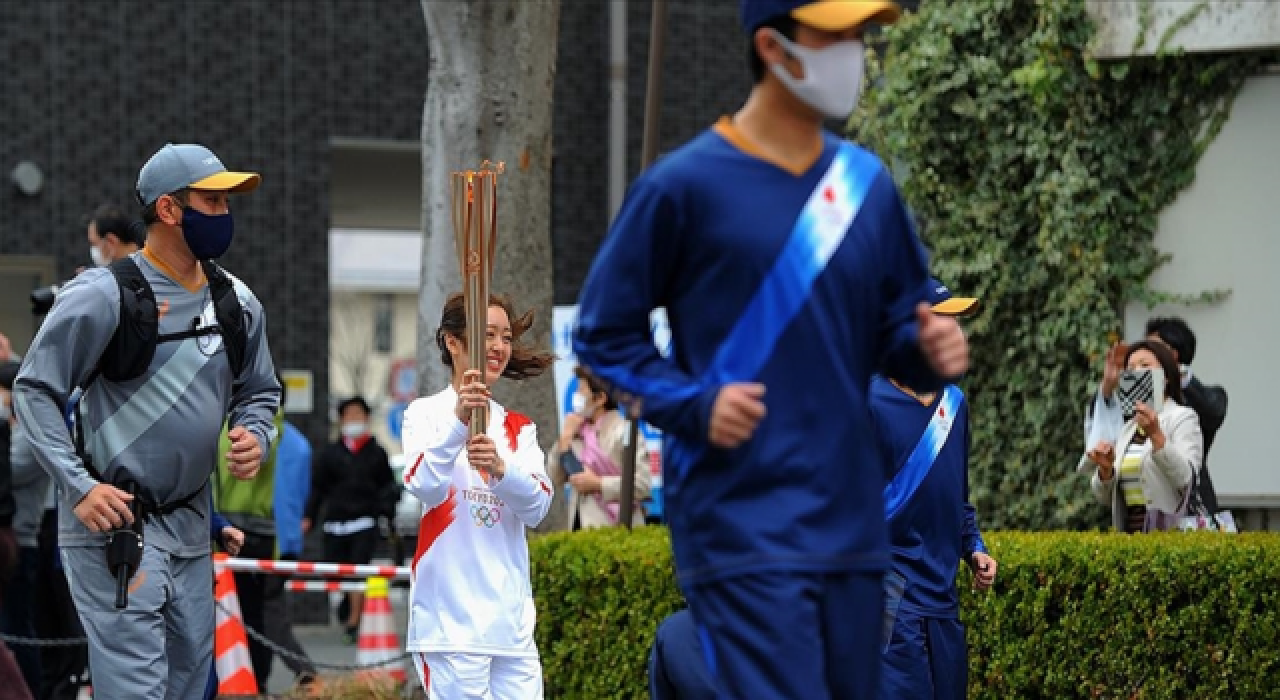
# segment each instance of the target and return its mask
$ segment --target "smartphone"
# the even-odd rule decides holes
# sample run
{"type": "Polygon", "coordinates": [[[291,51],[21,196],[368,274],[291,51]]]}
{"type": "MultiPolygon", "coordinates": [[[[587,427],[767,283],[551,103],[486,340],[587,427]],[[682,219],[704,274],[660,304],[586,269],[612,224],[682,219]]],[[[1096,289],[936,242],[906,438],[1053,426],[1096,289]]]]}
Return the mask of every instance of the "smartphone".
{"type": "Polygon", "coordinates": [[[1165,379],[1163,370],[1157,369],[1124,370],[1119,377],[1116,391],[1125,421],[1133,418],[1138,403],[1143,403],[1149,406],[1157,413],[1161,412],[1165,388],[1165,379]]]}
{"type": "Polygon", "coordinates": [[[560,455],[560,466],[567,476],[572,476],[583,471],[584,467],[580,460],[570,451],[566,451],[560,455]]]}

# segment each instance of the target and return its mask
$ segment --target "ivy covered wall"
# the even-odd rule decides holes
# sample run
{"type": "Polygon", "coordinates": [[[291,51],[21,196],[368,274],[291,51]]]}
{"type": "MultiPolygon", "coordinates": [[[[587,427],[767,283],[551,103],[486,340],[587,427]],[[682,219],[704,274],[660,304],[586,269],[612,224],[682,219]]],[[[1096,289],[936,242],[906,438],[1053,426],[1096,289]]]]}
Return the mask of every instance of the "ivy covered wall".
{"type": "Polygon", "coordinates": [[[885,33],[879,55],[869,62],[872,82],[850,124],[851,137],[878,152],[895,172],[933,256],[934,273],[960,294],[981,297],[982,313],[967,323],[975,365],[964,385],[971,402],[973,439],[971,493],[986,528],[1055,529],[1099,526],[1108,521],[1074,468],[1083,447],[1085,408],[1098,377],[1104,352],[1119,336],[1126,301],[1204,301],[1226,292],[1208,289],[1199,299],[1176,299],[1148,287],[1147,280],[1163,259],[1153,242],[1159,213],[1194,179],[1196,163],[1225,120],[1244,80],[1277,56],[1260,54],[1180,55],[1162,50],[1171,35],[1193,20],[1201,5],[1188,5],[1188,14],[1164,36],[1139,39],[1160,42],[1156,56],[1104,62],[1091,59],[1089,47],[1096,31],[1081,0],[930,0],[885,33]]]}

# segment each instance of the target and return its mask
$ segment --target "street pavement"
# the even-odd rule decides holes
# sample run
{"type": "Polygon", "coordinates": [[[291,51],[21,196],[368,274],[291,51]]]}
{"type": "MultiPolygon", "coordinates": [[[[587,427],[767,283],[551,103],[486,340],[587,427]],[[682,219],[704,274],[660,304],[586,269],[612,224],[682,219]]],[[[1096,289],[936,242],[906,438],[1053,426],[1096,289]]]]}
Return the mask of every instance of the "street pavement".
{"type": "MultiPolygon", "coordinates": [[[[295,636],[314,662],[334,664],[355,664],[358,646],[346,644],[343,640],[343,628],[335,622],[332,612],[340,599],[332,595],[327,625],[294,625],[295,636]]],[[[396,636],[402,650],[404,645],[408,611],[406,589],[393,588],[389,596],[395,620],[396,636]]],[[[294,675],[276,658],[269,676],[268,693],[275,694],[287,692],[294,686],[294,675]]],[[[349,672],[320,668],[321,675],[345,674],[349,672]]],[[[417,677],[410,677],[410,681],[417,684],[417,677]]]]}

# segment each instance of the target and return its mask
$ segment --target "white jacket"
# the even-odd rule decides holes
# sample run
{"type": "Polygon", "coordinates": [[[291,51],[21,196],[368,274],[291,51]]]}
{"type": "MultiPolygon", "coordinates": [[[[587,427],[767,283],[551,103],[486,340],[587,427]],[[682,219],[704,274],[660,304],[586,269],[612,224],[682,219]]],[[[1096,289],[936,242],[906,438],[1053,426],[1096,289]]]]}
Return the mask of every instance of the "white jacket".
{"type": "MultiPolygon", "coordinates": [[[[1150,450],[1144,456],[1141,469],[1141,485],[1147,500],[1148,525],[1156,529],[1166,529],[1168,517],[1183,515],[1189,492],[1203,459],[1203,439],[1197,415],[1193,410],[1166,398],[1157,419],[1166,438],[1164,448],[1150,450]]],[[[1137,431],[1136,421],[1130,418],[1119,430],[1113,454],[1117,455],[1116,466],[1109,481],[1101,481],[1096,464],[1086,454],[1093,445],[1088,445],[1077,467],[1078,471],[1091,474],[1091,488],[1098,501],[1111,507],[1114,527],[1119,531],[1125,530],[1125,512],[1121,505],[1118,473],[1119,461],[1126,452],[1137,431]]],[[[1122,421],[1117,402],[1106,402],[1099,397],[1095,403],[1094,420],[1122,421]]]]}
{"type": "Polygon", "coordinates": [[[407,650],[417,652],[452,652],[510,656],[537,656],[534,635],[536,616],[530,581],[526,528],[540,524],[552,502],[552,489],[532,421],[491,401],[487,434],[493,439],[506,466],[505,477],[491,485],[468,463],[465,448],[469,430],[454,415],[457,393],[451,387],[435,395],[413,401],[404,413],[405,487],[425,505],[413,562],[407,650]]]}

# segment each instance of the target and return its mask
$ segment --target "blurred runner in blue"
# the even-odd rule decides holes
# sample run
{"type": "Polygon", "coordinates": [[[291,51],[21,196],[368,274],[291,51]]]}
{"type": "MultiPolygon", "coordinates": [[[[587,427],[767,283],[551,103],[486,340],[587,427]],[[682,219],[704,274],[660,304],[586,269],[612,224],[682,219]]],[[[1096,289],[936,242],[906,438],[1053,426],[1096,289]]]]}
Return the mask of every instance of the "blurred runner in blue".
{"type": "MultiPolygon", "coordinates": [[[[959,563],[963,557],[973,570],[977,589],[988,589],[995,580],[997,564],[988,554],[968,498],[969,412],[962,391],[950,384],[940,392],[919,393],[897,380],[877,376],[871,388],[871,413],[887,460],[890,482],[885,491],[885,511],[893,556],[892,568],[886,578],[886,605],[882,635],[884,654],[880,698],[900,700],[965,700],[967,677],[967,650],[955,583],[959,563]]],[[[975,311],[977,299],[953,297],[946,286],[935,280],[931,284],[930,301],[936,314],[960,316],[975,311]]]]}
{"type": "Polygon", "coordinates": [[[882,617],[883,577],[890,560],[883,511],[884,466],[869,419],[867,392],[873,371],[887,373],[924,392],[967,370],[968,346],[956,320],[934,315],[925,300],[929,287],[927,258],[889,172],[873,154],[822,129],[824,118],[846,119],[856,105],[863,76],[862,32],[867,22],[896,20],[899,8],[889,1],[742,0],[741,15],[756,83],[743,109],[661,159],[635,181],[591,269],[581,295],[574,352],[630,411],[664,431],[664,485],[677,572],[702,640],[706,663],[723,699],[779,700],[875,697],[881,665],[876,633],[882,617]],[[665,307],[672,331],[672,353],[664,359],[651,340],[650,311],[665,307]]]}

